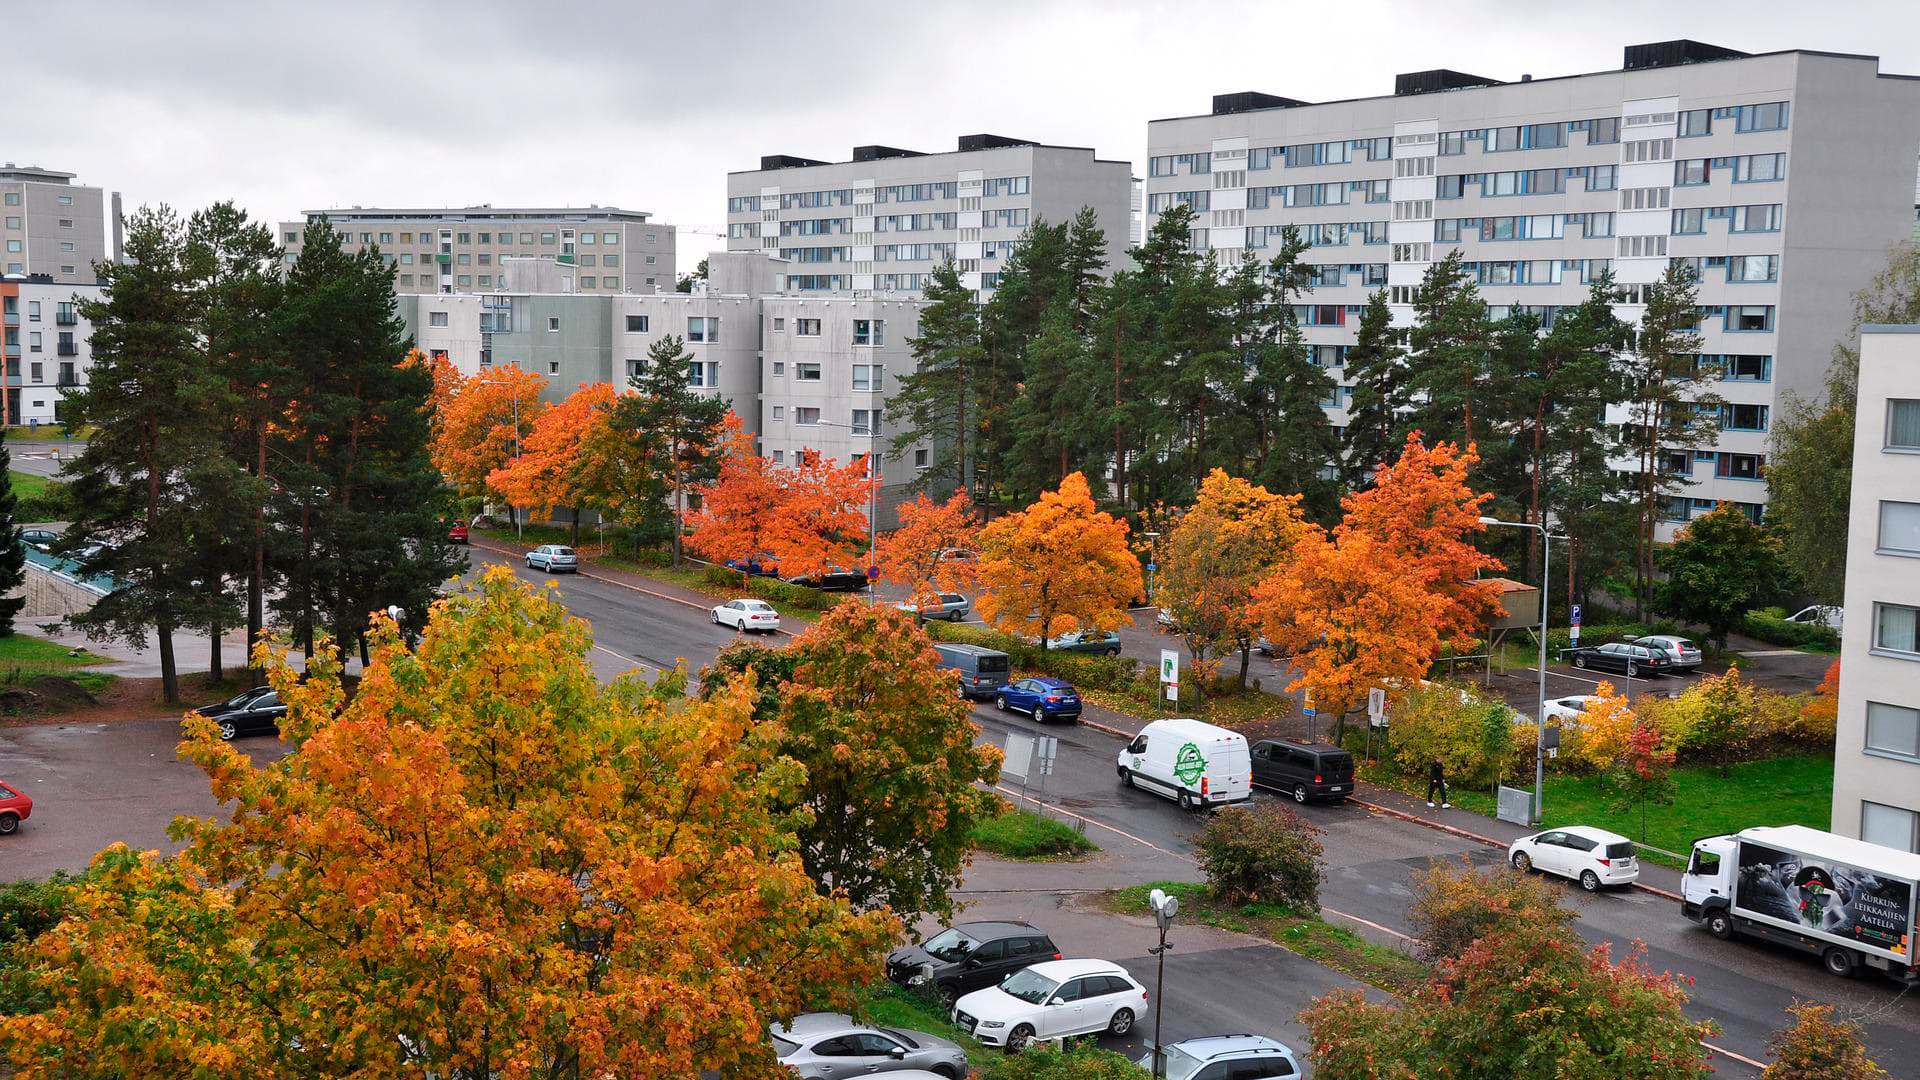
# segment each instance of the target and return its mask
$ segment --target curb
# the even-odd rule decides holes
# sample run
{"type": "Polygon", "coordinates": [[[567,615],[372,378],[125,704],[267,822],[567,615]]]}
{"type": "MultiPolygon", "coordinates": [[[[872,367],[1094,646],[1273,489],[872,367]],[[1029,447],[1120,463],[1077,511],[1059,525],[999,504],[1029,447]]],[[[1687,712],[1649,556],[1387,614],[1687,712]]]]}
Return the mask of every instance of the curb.
{"type": "MultiPolygon", "coordinates": [[[[1349,798],[1350,802],[1369,811],[1417,824],[1492,847],[1503,849],[1509,845],[1464,829],[1423,818],[1417,815],[1355,798],[1349,798]]],[[[1682,897],[1670,891],[1636,881],[1633,888],[1677,902],[1682,901],[1682,897]]]]}

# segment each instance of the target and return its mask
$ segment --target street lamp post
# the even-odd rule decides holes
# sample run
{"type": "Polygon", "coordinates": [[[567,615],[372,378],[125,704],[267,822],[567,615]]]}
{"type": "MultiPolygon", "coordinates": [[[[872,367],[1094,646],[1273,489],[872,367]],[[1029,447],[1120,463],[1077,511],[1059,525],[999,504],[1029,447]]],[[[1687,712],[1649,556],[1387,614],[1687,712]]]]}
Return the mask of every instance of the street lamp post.
{"type": "Polygon", "coordinates": [[[1154,1080],[1161,1080],[1164,1076],[1164,1053],[1161,1032],[1161,1021],[1164,1003],[1164,956],[1172,948],[1167,939],[1168,932],[1179,907],[1178,897],[1166,894],[1163,890],[1153,889],[1150,895],[1150,903],[1158,930],[1159,944],[1149,950],[1157,959],[1155,998],[1153,1069],[1154,1080]]]}
{"type": "Polygon", "coordinates": [[[1154,595],[1154,575],[1157,568],[1157,541],[1161,534],[1153,530],[1142,534],[1149,541],[1150,557],[1147,580],[1147,598],[1149,603],[1153,603],[1154,595]]]}
{"type": "Polygon", "coordinates": [[[1532,822],[1537,825],[1543,821],[1545,741],[1544,737],[1547,657],[1547,638],[1549,622],[1550,566],[1551,540],[1569,540],[1568,536],[1551,534],[1544,523],[1512,522],[1482,515],[1478,520],[1481,524],[1526,529],[1538,531],[1542,538],[1542,574],[1540,594],[1541,612],[1538,660],[1538,682],[1536,708],[1536,733],[1535,782],[1532,806],[1532,822]]]}

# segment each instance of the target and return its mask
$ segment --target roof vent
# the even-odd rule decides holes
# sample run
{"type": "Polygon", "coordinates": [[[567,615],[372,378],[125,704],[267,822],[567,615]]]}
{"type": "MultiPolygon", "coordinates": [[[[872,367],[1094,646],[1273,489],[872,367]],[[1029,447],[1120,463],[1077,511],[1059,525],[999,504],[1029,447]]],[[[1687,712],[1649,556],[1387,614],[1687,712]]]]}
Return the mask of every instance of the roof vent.
{"type": "Polygon", "coordinates": [[[1212,115],[1225,115],[1271,108],[1283,108],[1310,104],[1304,101],[1255,91],[1240,92],[1214,95],[1212,99],[1212,115]]]}
{"type": "Polygon", "coordinates": [[[1394,92],[1396,96],[1405,96],[1459,89],[1504,85],[1503,81],[1447,69],[1434,69],[1425,71],[1400,74],[1396,76],[1394,92]]]}
{"type": "Polygon", "coordinates": [[[879,145],[855,146],[852,151],[852,162],[865,162],[888,158],[899,158],[924,156],[922,152],[879,145]]]}
{"type": "Polygon", "coordinates": [[[963,135],[958,138],[957,149],[962,152],[1009,147],[1031,146],[1039,145],[1032,140],[1014,138],[991,134],[983,134],[963,135]]]}
{"type": "Polygon", "coordinates": [[[1625,46],[1623,61],[1626,70],[1674,66],[1691,63],[1745,57],[1751,54],[1737,50],[1687,39],[1625,46]]]}

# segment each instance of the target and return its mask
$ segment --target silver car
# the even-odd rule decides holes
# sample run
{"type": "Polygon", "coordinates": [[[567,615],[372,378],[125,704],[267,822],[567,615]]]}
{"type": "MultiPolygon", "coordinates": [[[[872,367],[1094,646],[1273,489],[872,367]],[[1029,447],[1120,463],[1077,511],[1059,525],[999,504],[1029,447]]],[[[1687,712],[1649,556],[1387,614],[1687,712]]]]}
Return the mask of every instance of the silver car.
{"type": "Polygon", "coordinates": [[[543,570],[550,573],[571,572],[578,573],[578,559],[574,549],[564,545],[540,545],[526,554],[526,564],[529,569],[543,570]]]}
{"type": "Polygon", "coordinates": [[[1633,640],[1632,644],[1664,653],[1672,665],[1669,670],[1689,671],[1698,669],[1702,660],[1701,650],[1691,640],[1673,635],[1652,635],[1633,640]]]}
{"type": "MultiPolygon", "coordinates": [[[[1262,1078],[1298,1077],[1301,1073],[1291,1049],[1276,1040],[1260,1035],[1238,1034],[1192,1038],[1164,1047],[1165,1063],[1161,1074],[1170,1080],[1258,1080],[1262,1078]]],[[[1144,1070],[1153,1071],[1153,1053],[1148,1053],[1136,1063],[1144,1070]]]]}
{"type": "Polygon", "coordinates": [[[904,602],[897,605],[898,610],[918,615],[923,619],[942,619],[954,622],[962,621],[970,610],[970,601],[963,594],[952,592],[940,592],[937,603],[926,605],[924,613],[919,605],[909,602],[904,602]]]}
{"type": "Polygon", "coordinates": [[[965,1053],[957,1044],[921,1032],[856,1024],[845,1014],[814,1013],[797,1016],[790,1026],[773,1025],[770,1032],[779,1062],[793,1070],[800,1080],[831,1080],[876,1073],[897,1074],[903,1080],[910,1076],[930,1074],[952,1080],[968,1076],[969,1067],[965,1053]]]}

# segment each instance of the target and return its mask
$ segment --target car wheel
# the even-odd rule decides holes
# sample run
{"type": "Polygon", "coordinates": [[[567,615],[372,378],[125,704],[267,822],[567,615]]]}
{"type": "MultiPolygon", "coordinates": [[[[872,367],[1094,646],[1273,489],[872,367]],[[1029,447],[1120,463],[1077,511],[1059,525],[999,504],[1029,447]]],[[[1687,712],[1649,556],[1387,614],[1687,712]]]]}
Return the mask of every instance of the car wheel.
{"type": "Polygon", "coordinates": [[[1121,786],[1130,788],[1134,786],[1133,778],[1130,772],[1122,766],[1116,769],[1121,786]]]}
{"type": "Polygon", "coordinates": [[[1627,662],[1625,673],[1628,677],[1636,677],[1638,674],[1638,667],[1637,662],[1631,660],[1627,662]]]}
{"type": "Polygon", "coordinates": [[[938,984],[936,991],[936,996],[943,1013],[951,1013],[959,996],[958,990],[953,984],[938,984]]]}
{"type": "Polygon", "coordinates": [[[1595,872],[1591,870],[1583,870],[1578,881],[1582,888],[1589,893],[1597,892],[1601,887],[1601,881],[1595,872]]]}
{"type": "Polygon", "coordinates": [[[1572,660],[1573,667],[1584,669],[1587,667],[1587,661],[1585,656],[1581,655],[1575,655],[1572,660]]]}
{"type": "Polygon", "coordinates": [[[0,814],[0,835],[11,834],[18,830],[20,820],[17,814],[9,812],[0,814]]]}
{"type": "Polygon", "coordinates": [[[529,556],[526,560],[526,564],[527,568],[532,569],[536,568],[534,560],[529,556]]]}
{"type": "Polygon", "coordinates": [[[1134,1016],[1131,1010],[1123,1008],[1116,1011],[1111,1018],[1107,1028],[1109,1034],[1116,1037],[1125,1036],[1133,1026],[1134,1016]]]}
{"type": "Polygon", "coordinates": [[[963,702],[969,700],[968,695],[964,687],[960,685],[956,685],[956,697],[963,702]]]}
{"type": "Polygon", "coordinates": [[[945,1080],[961,1080],[961,1075],[959,1071],[952,1066],[940,1065],[929,1070],[945,1080]]]}
{"type": "Polygon", "coordinates": [[[1304,784],[1296,784],[1292,792],[1292,796],[1297,803],[1304,804],[1308,801],[1308,792],[1304,784]]]}
{"type": "Polygon", "coordinates": [[[957,623],[963,620],[963,612],[959,610],[955,610],[948,613],[947,617],[948,621],[957,623]]]}
{"type": "Polygon", "coordinates": [[[1107,649],[1105,655],[1111,658],[1119,656],[1120,650],[1116,647],[1107,649]]]}
{"type": "Polygon", "coordinates": [[[224,741],[231,741],[237,734],[237,727],[231,719],[222,719],[217,722],[217,731],[220,738],[224,741]]]}
{"type": "Polygon", "coordinates": [[[720,625],[720,619],[717,611],[711,611],[710,616],[711,622],[715,625],[720,625]]]}
{"type": "Polygon", "coordinates": [[[1191,812],[1195,806],[1192,797],[1187,793],[1183,791],[1177,795],[1177,804],[1181,810],[1191,812]]]}
{"type": "Polygon", "coordinates": [[[1524,850],[1513,853],[1511,861],[1514,868],[1522,873],[1527,873],[1531,871],[1532,867],[1530,856],[1524,850]]]}
{"type": "Polygon", "coordinates": [[[1717,910],[1707,915],[1706,926],[1709,932],[1718,939],[1726,940],[1732,936],[1733,930],[1730,914],[1723,910],[1717,910]]]}
{"type": "Polygon", "coordinates": [[[1034,1030],[1030,1025],[1022,1024],[1014,1028],[1008,1038],[1006,1049],[1009,1054],[1024,1050],[1035,1034],[1034,1030]]]}
{"type": "Polygon", "coordinates": [[[1006,699],[1004,695],[996,695],[994,702],[997,710],[1003,712],[1009,711],[1006,699]]]}
{"type": "Polygon", "coordinates": [[[1836,947],[1827,949],[1822,957],[1823,963],[1829,973],[1841,978],[1852,978],[1856,972],[1856,963],[1853,953],[1847,949],[1836,947]]]}

